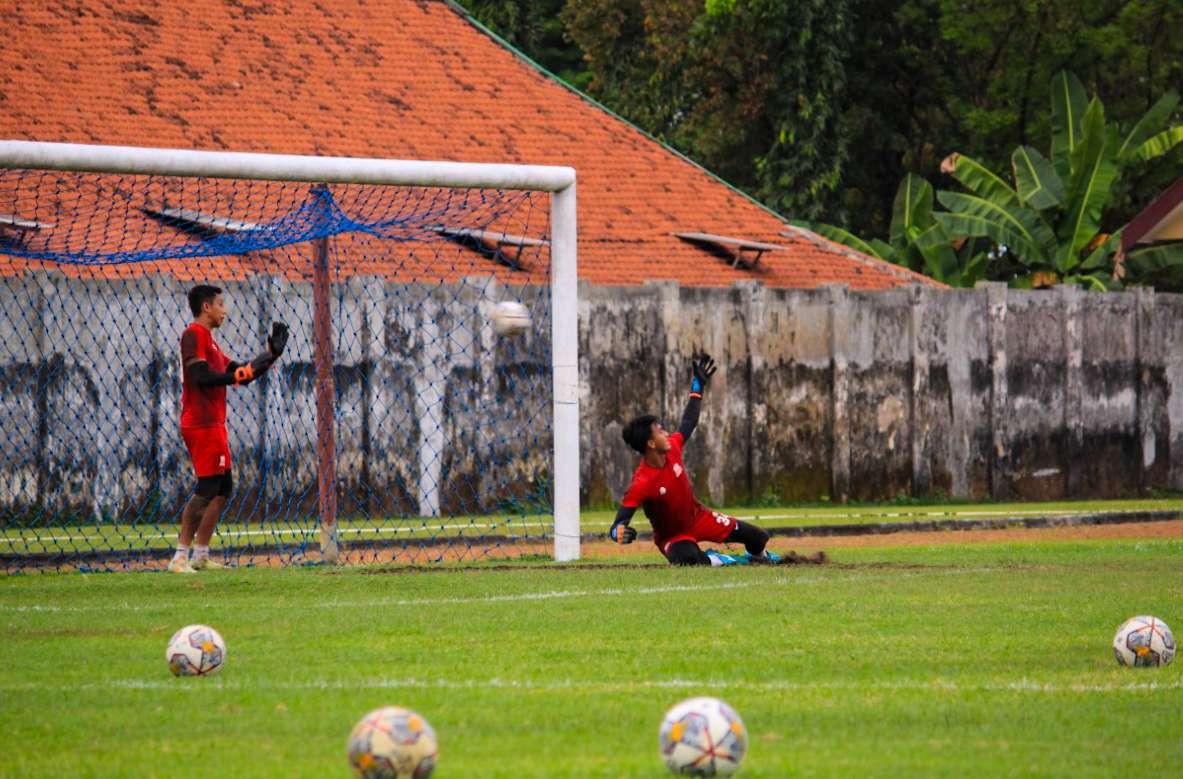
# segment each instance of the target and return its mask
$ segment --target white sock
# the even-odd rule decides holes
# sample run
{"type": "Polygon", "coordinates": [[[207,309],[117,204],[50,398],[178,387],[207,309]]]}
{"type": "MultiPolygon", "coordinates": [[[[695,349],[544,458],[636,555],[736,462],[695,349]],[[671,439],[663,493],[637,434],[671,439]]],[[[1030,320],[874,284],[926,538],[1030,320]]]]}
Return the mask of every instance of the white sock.
{"type": "Polygon", "coordinates": [[[209,555],[209,545],[194,545],[194,560],[208,559],[209,555]]]}
{"type": "Polygon", "coordinates": [[[189,546],[187,545],[178,543],[173,560],[176,561],[187,561],[189,556],[189,546]]]}

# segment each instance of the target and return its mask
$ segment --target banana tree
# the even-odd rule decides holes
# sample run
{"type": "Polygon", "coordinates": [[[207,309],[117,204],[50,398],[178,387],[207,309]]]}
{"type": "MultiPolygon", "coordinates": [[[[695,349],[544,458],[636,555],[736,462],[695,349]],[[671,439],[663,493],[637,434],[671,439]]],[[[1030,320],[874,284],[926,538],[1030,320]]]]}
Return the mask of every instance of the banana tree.
{"type": "Polygon", "coordinates": [[[865,240],[838,226],[808,221],[789,221],[795,226],[807,229],[831,240],[880,259],[915,270],[952,286],[970,286],[984,278],[988,258],[986,242],[972,239],[955,240],[937,220],[933,210],[934,191],[930,183],[919,175],[907,174],[902,181],[895,196],[887,241],[877,238],[865,240]]]}
{"type": "Polygon", "coordinates": [[[1161,157],[1183,141],[1183,126],[1167,126],[1179,103],[1178,94],[1169,91],[1125,134],[1106,120],[1100,99],[1087,100],[1083,85],[1071,73],[1061,72],[1053,79],[1051,160],[1031,146],[1019,146],[1011,156],[1013,185],[971,158],[955,153],[943,160],[941,168],[969,192],[939,191],[935,197],[948,211],[932,213],[934,220],[953,238],[983,238],[993,243],[995,264],[1008,263],[1017,270],[1009,275],[1014,286],[1042,286],[1063,281],[1102,290],[1118,285],[1126,274],[1138,281],[1138,276],[1173,275],[1175,265],[1183,269],[1183,252],[1165,247],[1141,249],[1123,257],[1120,251],[1120,231],[1103,232],[1102,213],[1122,172],[1135,164],[1161,157]]]}
{"type": "Polygon", "coordinates": [[[934,190],[925,179],[908,173],[896,194],[888,240],[864,240],[837,226],[808,222],[791,222],[859,251],[924,273],[953,286],[970,286],[984,278],[1009,281],[1012,285],[1029,287],[1071,282],[1094,289],[1109,289],[1130,282],[1160,284],[1183,290],[1183,244],[1142,248],[1122,256],[1120,228],[1106,231],[1101,218],[1124,174],[1136,166],[1162,156],[1183,142],[1183,125],[1169,124],[1181,100],[1171,90],[1125,132],[1106,120],[1100,99],[1089,100],[1079,79],[1063,71],[1052,82],[1052,131],[1050,159],[1027,144],[1016,148],[1011,157],[1011,179],[1007,181],[972,158],[954,152],[942,162],[941,171],[953,177],[966,191],[938,191],[934,197],[946,210],[933,210],[934,190]]]}

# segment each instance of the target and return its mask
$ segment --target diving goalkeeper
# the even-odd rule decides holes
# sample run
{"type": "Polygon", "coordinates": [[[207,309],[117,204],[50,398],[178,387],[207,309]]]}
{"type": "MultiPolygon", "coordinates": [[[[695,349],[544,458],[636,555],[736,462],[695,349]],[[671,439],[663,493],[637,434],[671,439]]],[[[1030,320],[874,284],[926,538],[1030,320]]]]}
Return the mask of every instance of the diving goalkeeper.
{"type": "Polygon", "coordinates": [[[654,543],[672,565],[725,565],[781,562],[780,556],[765,549],[770,537],[767,532],[751,524],[706,508],[696,499],[683,462],[683,446],[694,430],[700,414],[703,391],[716,370],[715,363],[708,354],[693,359],[691,388],[688,400],[678,431],[668,434],[654,415],[640,416],[629,422],[621,433],[624,441],[642,456],[609,533],[613,541],[631,544],[638,534],[630,523],[637,509],[643,508],[652,526],[654,543]],[[737,557],[712,550],[705,551],[698,545],[702,542],[736,542],[744,544],[746,551],[737,557]]]}

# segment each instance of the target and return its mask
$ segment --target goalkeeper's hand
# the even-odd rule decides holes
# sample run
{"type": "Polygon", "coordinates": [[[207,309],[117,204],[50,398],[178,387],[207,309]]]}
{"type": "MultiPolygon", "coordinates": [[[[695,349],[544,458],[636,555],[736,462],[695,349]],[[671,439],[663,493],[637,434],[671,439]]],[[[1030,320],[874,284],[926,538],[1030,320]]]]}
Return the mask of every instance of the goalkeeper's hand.
{"type": "Polygon", "coordinates": [[[631,543],[636,539],[637,531],[628,524],[623,522],[612,524],[609,533],[610,538],[614,541],[621,544],[627,544],[631,543]]]}
{"type": "Polygon", "coordinates": [[[275,360],[275,356],[269,353],[265,353],[257,356],[249,363],[237,367],[234,372],[235,385],[243,385],[249,383],[263,374],[271,367],[275,360]]]}
{"type": "Polygon", "coordinates": [[[692,360],[692,375],[691,392],[701,394],[711,377],[716,372],[717,367],[713,359],[709,354],[703,353],[692,360]]]}
{"type": "Polygon", "coordinates": [[[277,358],[282,355],[289,338],[289,328],[284,322],[274,322],[270,336],[268,338],[268,348],[272,355],[277,358]]]}

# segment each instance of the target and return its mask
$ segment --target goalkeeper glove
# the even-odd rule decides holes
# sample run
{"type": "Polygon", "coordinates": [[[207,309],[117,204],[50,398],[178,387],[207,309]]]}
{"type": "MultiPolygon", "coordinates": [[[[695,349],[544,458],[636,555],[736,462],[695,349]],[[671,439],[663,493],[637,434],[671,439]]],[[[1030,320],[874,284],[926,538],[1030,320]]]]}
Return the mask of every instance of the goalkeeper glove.
{"type": "Polygon", "coordinates": [[[622,544],[632,543],[636,539],[637,531],[624,522],[613,524],[609,531],[609,535],[612,540],[622,544]]]}
{"type": "Polygon", "coordinates": [[[701,394],[705,386],[716,371],[717,367],[714,361],[709,354],[704,353],[692,360],[692,373],[691,394],[701,394]]]}
{"type": "Polygon", "coordinates": [[[284,322],[274,322],[272,330],[268,340],[268,347],[272,355],[277,358],[282,355],[289,338],[289,328],[284,322]]]}
{"type": "Polygon", "coordinates": [[[235,384],[240,385],[248,384],[268,370],[275,361],[275,356],[269,353],[265,353],[257,356],[250,363],[236,367],[234,374],[235,384]]]}

